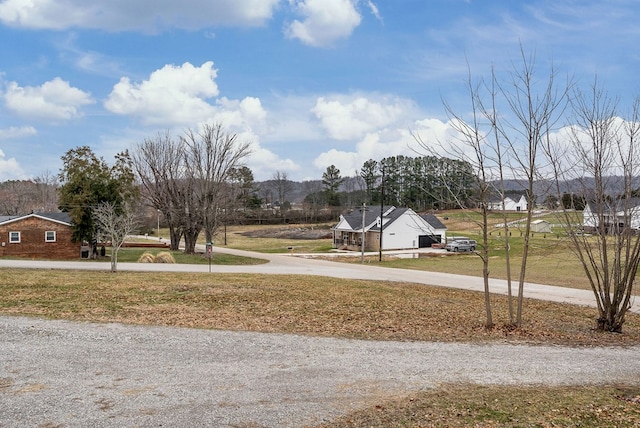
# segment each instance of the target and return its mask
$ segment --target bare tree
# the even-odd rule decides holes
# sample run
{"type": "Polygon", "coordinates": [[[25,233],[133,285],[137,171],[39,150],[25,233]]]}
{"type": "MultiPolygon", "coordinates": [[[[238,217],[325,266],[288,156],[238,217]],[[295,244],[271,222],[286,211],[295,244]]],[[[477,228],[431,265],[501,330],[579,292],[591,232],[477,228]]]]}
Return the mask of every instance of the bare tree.
{"type": "Polygon", "coordinates": [[[47,212],[54,212],[58,210],[58,197],[57,192],[59,184],[56,175],[51,173],[48,169],[32,180],[36,186],[36,203],[38,211],[47,212]]]}
{"type": "Polygon", "coordinates": [[[279,201],[281,208],[286,201],[287,194],[291,191],[293,187],[293,183],[289,179],[287,173],[282,171],[277,171],[272,175],[271,182],[274,188],[275,192],[278,196],[278,200],[279,201]]]}
{"type": "Polygon", "coordinates": [[[513,160],[512,169],[514,176],[525,178],[525,192],[527,200],[526,219],[524,226],[524,239],[518,283],[518,291],[516,324],[521,326],[522,316],[524,287],[530,244],[531,225],[535,203],[534,183],[539,178],[540,162],[544,144],[550,133],[555,131],[566,110],[572,85],[571,81],[558,85],[556,80],[557,72],[552,66],[547,77],[539,82],[537,77],[535,57],[526,55],[521,48],[522,63],[520,68],[515,68],[510,75],[511,79],[507,85],[499,85],[500,93],[506,102],[509,114],[515,118],[511,121],[505,116],[494,116],[496,120],[495,126],[502,139],[506,142],[513,160]]]}
{"type": "Polygon", "coordinates": [[[185,183],[184,170],[182,160],[184,156],[184,148],[181,142],[174,140],[168,131],[163,133],[158,133],[155,138],[147,138],[141,143],[137,144],[133,151],[132,158],[134,167],[143,189],[142,195],[149,205],[162,213],[169,228],[170,238],[170,250],[179,250],[179,245],[183,234],[185,206],[184,201],[184,195],[188,192],[184,189],[185,183]]]}
{"type": "MultiPolygon", "coordinates": [[[[485,302],[488,327],[492,324],[489,293],[488,212],[490,199],[497,194],[502,198],[502,205],[508,287],[510,322],[521,326],[525,278],[529,251],[531,226],[535,204],[534,183],[540,176],[542,147],[565,113],[571,81],[559,85],[556,81],[556,70],[551,66],[548,76],[539,81],[536,74],[535,58],[526,56],[522,50],[521,64],[514,67],[505,83],[501,85],[496,71],[492,70],[490,83],[473,84],[470,76],[467,85],[471,103],[471,114],[463,116],[456,114],[450,106],[444,103],[452,125],[458,135],[458,140],[439,144],[434,148],[414,134],[420,146],[432,153],[443,151],[453,154],[472,165],[476,173],[477,202],[482,215],[479,225],[482,231],[482,250],[476,253],[483,259],[483,274],[485,290],[485,302]],[[512,275],[509,239],[509,227],[505,210],[505,174],[523,181],[527,202],[523,239],[524,243],[518,277],[517,311],[514,319],[511,288],[512,275]]],[[[464,202],[449,188],[450,195],[457,200],[458,206],[465,208],[464,202]]]]}
{"type": "Polygon", "coordinates": [[[54,212],[58,211],[58,184],[56,176],[51,174],[47,171],[40,176],[30,180],[12,180],[0,183],[0,215],[22,215],[32,212],[54,212]]]}
{"type": "Polygon", "coordinates": [[[137,217],[135,209],[128,204],[124,204],[119,207],[114,203],[110,202],[103,202],[92,208],[92,215],[97,226],[99,239],[111,243],[111,272],[117,272],[118,253],[128,235],[129,235],[137,228],[137,217]]]}
{"type": "Polygon", "coordinates": [[[309,221],[314,222],[319,216],[320,210],[326,203],[325,193],[323,191],[322,181],[318,180],[308,180],[303,182],[303,187],[306,194],[304,201],[309,217],[309,221]]]}
{"type": "Polygon", "coordinates": [[[224,197],[228,179],[233,170],[241,165],[244,158],[250,154],[250,143],[238,141],[237,134],[227,133],[221,124],[210,125],[205,124],[197,134],[189,129],[182,138],[185,148],[184,166],[187,173],[188,181],[192,183],[195,207],[189,213],[188,218],[192,220],[189,224],[189,228],[185,230],[185,251],[189,253],[193,252],[199,232],[195,226],[199,223],[205,232],[205,238],[207,242],[213,242],[214,237],[221,223],[220,221],[225,208],[224,197]]]}
{"type": "Polygon", "coordinates": [[[589,93],[577,91],[572,101],[575,123],[570,129],[570,145],[567,150],[556,140],[549,140],[545,147],[555,180],[557,194],[561,195],[560,182],[573,179],[582,184],[582,192],[590,195],[582,220],[587,233],[583,233],[583,226],[576,226],[575,210],[562,206],[570,242],[583,268],[596,300],[598,311],[597,328],[604,331],[621,332],[631,303],[633,287],[640,262],[640,237],[636,220],[640,213],[635,197],[637,181],[640,172],[640,153],[637,146],[640,135],[640,99],[636,98],[630,116],[625,119],[619,117],[617,102],[605,93],[596,80],[589,93]],[[617,192],[612,195],[611,188],[617,188],[617,192]]]}
{"type": "MultiPolygon", "coordinates": [[[[495,164],[495,159],[490,156],[495,149],[489,147],[490,141],[486,137],[491,135],[483,128],[481,123],[486,110],[483,106],[482,100],[483,96],[481,91],[482,83],[475,85],[469,72],[467,87],[470,103],[470,113],[466,118],[456,114],[452,107],[445,102],[445,109],[449,117],[449,121],[456,133],[457,138],[443,143],[441,142],[432,145],[422,139],[418,133],[412,133],[414,138],[423,151],[436,155],[443,150],[447,155],[455,157],[472,165],[475,175],[475,184],[477,195],[476,202],[480,208],[481,218],[479,223],[482,233],[482,243],[476,254],[481,258],[483,265],[483,274],[485,313],[486,317],[485,324],[486,328],[493,328],[493,323],[489,278],[489,226],[488,215],[490,199],[492,195],[493,169],[503,167],[495,164]]],[[[467,208],[466,199],[460,198],[458,190],[450,186],[448,180],[442,180],[448,192],[460,208],[467,208]]],[[[491,93],[492,97],[496,93],[491,93]]]]}
{"type": "Polygon", "coordinates": [[[243,158],[249,154],[249,143],[239,142],[236,134],[226,133],[221,124],[205,125],[197,133],[190,129],[176,141],[168,133],[160,134],[154,139],[148,139],[138,145],[134,151],[133,160],[136,171],[144,189],[144,194],[150,205],[162,212],[170,228],[171,240],[171,249],[175,250],[179,248],[180,239],[184,236],[185,252],[194,253],[198,235],[204,228],[206,241],[211,243],[220,223],[220,214],[225,210],[224,193],[227,186],[226,182],[232,170],[240,165],[243,158]]]}

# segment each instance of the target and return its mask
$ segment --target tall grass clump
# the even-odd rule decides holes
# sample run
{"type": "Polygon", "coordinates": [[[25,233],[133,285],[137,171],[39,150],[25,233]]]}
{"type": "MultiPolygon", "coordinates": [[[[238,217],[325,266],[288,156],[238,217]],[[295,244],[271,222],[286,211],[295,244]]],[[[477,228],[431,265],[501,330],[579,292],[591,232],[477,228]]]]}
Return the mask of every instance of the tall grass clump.
{"type": "Polygon", "coordinates": [[[140,263],[155,263],[156,259],[154,255],[148,252],[144,252],[138,259],[137,262],[140,263]]]}
{"type": "Polygon", "coordinates": [[[168,263],[172,264],[176,263],[175,259],[171,253],[169,252],[159,252],[155,257],[155,263],[168,263]]]}

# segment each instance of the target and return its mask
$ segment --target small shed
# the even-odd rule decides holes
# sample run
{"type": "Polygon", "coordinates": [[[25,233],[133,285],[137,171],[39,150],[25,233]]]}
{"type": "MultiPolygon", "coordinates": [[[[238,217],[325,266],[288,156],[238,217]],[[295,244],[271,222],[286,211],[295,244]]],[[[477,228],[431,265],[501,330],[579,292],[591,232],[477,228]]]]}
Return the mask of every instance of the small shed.
{"type": "Polygon", "coordinates": [[[552,232],[551,225],[548,221],[542,219],[538,219],[531,222],[531,231],[533,232],[544,233],[550,233],[552,232]]]}

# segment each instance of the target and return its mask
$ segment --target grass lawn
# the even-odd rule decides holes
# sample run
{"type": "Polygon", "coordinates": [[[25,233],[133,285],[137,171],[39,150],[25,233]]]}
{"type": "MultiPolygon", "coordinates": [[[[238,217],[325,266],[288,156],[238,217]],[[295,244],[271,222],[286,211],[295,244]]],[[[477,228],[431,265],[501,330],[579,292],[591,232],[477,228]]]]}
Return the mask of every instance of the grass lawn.
{"type": "MultiPolygon", "coordinates": [[[[0,274],[0,313],[76,320],[286,333],[374,340],[460,341],[482,343],[500,342],[576,346],[640,346],[640,315],[629,314],[622,334],[594,332],[595,309],[531,300],[525,301],[523,326],[515,329],[505,324],[507,317],[506,297],[492,296],[496,326],[489,330],[484,328],[484,301],[481,293],[409,284],[288,275],[149,273],[122,272],[118,273],[1,269],[0,274]]],[[[597,427],[640,427],[640,379],[629,379],[629,385],[607,385],[603,378],[603,386],[569,386],[565,387],[445,385],[410,396],[382,397],[369,408],[353,413],[321,426],[325,428],[360,427],[503,427],[550,427],[554,426],[597,427]]],[[[534,235],[526,281],[585,288],[584,274],[572,255],[562,234],[534,235]]],[[[247,237],[244,232],[281,226],[234,226],[227,229],[227,245],[232,248],[276,252],[322,252],[332,248],[329,239],[300,240],[277,237],[247,237]]],[[[476,255],[455,255],[410,259],[384,258],[384,266],[475,275],[480,275],[481,261],[476,255]]],[[[462,235],[479,240],[474,218],[460,212],[443,213],[450,235],[462,235]]],[[[505,276],[503,238],[497,229],[492,231],[491,256],[491,277],[500,278],[505,276]]],[[[255,264],[263,261],[223,255],[214,251],[213,264],[255,264]]],[[[203,256],[187,256],[179,252],[173,254],[178,263],[209,263],[203,256]]],[[[144,250],[122,249],[119,261],[135,261],[144,250]]],[[[521,247],[522,237],[512,235],[511,243],[514,253],[521,247]]],[[[367,263],[378,264],[376,257],[367,259],[367,263]]],[[[519,260],[513,260],[513,267],[519,269],[519,260]]],[[[344,258],[348,262],[360,261],[353,258],[344,258]]],[[[514,221],[522,214],[511,214],[514,221]]]]}
{"type": "MultiPolygon", "coordinates": [[[[152,273],[36,270],[1,269],[0,274],[0,313],[77,320],[287,333],[379,340],[459,341],[483,343],[500,342],[586,346],[628,346],[640,344],[640,315],[630,314],[622,334],[601,333],[593,331],[595,313],[593,309],[531,300],[525,302],[524,325],[517,330],[501,324],[506,318],[505,297],[495,296],[493,301],[497,326],[490,331],[483,327],[483,296],[478,293],[427,286],[376,281],[344,280],[322,277],[281,275],[152,273]]],[[[553,388],[549,387],[446,385],[411,396],[388,398],[382,397],[368,409],[353,413],[323,426],[327,428],[349,427],[506,426],[618,426],[638,426],[640,422],[638,399],[640,395],[640,381],[631,378],[627,386],[553,388]]]]}
{"type": "Polygon", "coordinates": [[[269,332],[279,332],[378,340],[458,341],[507,341],[585,346],[598,345],[640,345],[640,315],[630,314],[622,334],[609,334],[594,332],[595,309],[531,300],[525,302],[523,327],[517,330],[503,324],[507,321],[506,297],[493,296],[495,328],[489,331],[484,328],[484,306],[482,293],[428,286],[380,281],[352,280],[312,276],[287,275],[125,272],[86,271],[2,269],[0,273],[0,312],[4,314],[29,315],[80,320],[130,323],[269,332]]]}
{"type": "MultiPolygon", "coordinates": [[[[332,249],[332,240],[327,238],[323,239],[294,239],[286,236],[285,232],[290,231],[294,232],[300,229],[305,229],[316,231],[324,231],[326,235],[330,233],[331,224],[294,225],[277,224],[279,225],[240,225],[228,226],[226,234],[226,246],[225,241],[224,232],[220,231],[214,243],[215,246],[225,246],[235,249],[261,252],[268,253],[287,253],[293,251],[295,253],[318,253],[327,252],[332,249]],[[260,236],[259,231],[272,231],[272,233],[265,234],[271,236],[260,236]],[[282,238],[277,235],[284,235],[282,238]]],[[[200,237],[199,243],[205,244],[204,237],[200,237]]],[[[304,236],[303,232],[300,236],[304,236]]]]}
{"type": "MultiPolygon", "coordinates": [[[[143,253],[148,252],[155,255],[161,252],[170,252],[177,263],[192,264],[209,264],[209,259],[202,254],[192,255],[186,254],[182,251],[170,251],[165,249],[155,248],[134,248],[121,248],[118,252],[118,262],[130,262],[135,263],[143,253]]],[[[267,262],[266,260],[220,253],[214,251],[211,260],[211,264],[220,265],[249,265],[262,264],[267,262]]],[[[106,256],[98,259],[101,261],[110,262],[111,248],[107,248],[106,256]]]]}
{"type": "Polygon", "coordinates": [[[371,427],[375,428],[442,427],[581,427],[587,428],[618,427],[640,427],[640,387],[625,385],[614,386],[552,387],[528,386],[518,387],[508,386],[445,385],[432,390],[395,400],[381,402],[368,409],[350,414],[330,423],[319,425],[323,428],[371,427]]]}

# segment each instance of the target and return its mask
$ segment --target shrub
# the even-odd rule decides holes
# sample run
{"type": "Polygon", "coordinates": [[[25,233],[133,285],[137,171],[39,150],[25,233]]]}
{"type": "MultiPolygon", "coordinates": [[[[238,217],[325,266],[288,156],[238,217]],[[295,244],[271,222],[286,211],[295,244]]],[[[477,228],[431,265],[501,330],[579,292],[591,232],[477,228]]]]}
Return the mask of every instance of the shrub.
{"type": "Polygon", "coordinates": [[[173,256],[170,252],[159,252],[155,257],[155,262],[158,263],[175,263],[175,260],[173,256]]]}
{"type": "Polygon", "coordinates": [[[137,262],[140,263],[154,263],[155,261],[155,256],[152,254],[148,252],[144,252],[138,259],[137,262]]]}

